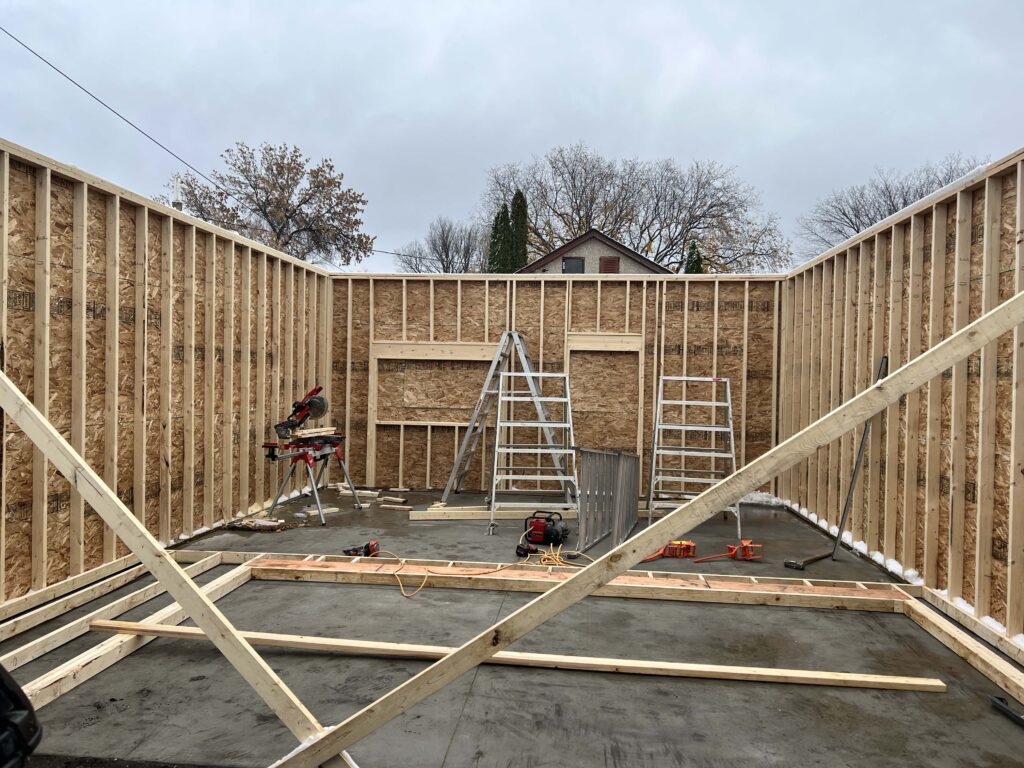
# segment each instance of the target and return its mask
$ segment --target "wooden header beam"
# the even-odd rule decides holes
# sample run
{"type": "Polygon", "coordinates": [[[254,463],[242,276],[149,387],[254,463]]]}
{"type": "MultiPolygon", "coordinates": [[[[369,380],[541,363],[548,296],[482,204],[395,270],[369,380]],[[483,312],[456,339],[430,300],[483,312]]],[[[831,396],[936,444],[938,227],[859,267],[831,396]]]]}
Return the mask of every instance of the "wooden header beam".
{"type": "Polygon", "coordinates": [[[1024,321],[1024,294],[1017,295],[823,417],[578,572],[574,576],[488,628],[456,650],[395,689],[275,764],[286,768],[313,768],[343,748],[350,746],[437,691],[635,565],[666,541],[678,538],[739,497],[749,493],[893,403],[907,393],[924,385],[938,374],[1024,321]]]}

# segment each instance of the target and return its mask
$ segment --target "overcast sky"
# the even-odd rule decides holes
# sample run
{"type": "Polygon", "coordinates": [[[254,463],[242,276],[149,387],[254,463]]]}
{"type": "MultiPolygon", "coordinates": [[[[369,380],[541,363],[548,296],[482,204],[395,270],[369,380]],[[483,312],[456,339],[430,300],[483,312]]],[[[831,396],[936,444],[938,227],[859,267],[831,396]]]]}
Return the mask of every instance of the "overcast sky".
{"type": "MultiPolygon", "coordinates": [[[[997,158],[1024,145],[1023,49],[1024,3],[1016,2],[595,2],[200,2],[42,2],[0,0],[0,23],[202,170],[216,168],[220,152],[234,142],[293,142],[314,157],[331,156],[353,187],[368,196],[364,229],[389,251],[420,237],[436,215],[464,218],[475,212],[488,167],[540,155],[553,146],[582,140],[607,156],[720,160],[759,189],[766,210],[777,213],[791,236],[796,218],[829,190],[866,179],[876,166],[908,168],[954,151],[997,158]]],[[[145,194],[156,195],[179,164],[6,38],[0,35],[0,136],[145,194]]],[[[370,271],[392,271],[392,257],[378,253],[357,268],[370,271]]]]}

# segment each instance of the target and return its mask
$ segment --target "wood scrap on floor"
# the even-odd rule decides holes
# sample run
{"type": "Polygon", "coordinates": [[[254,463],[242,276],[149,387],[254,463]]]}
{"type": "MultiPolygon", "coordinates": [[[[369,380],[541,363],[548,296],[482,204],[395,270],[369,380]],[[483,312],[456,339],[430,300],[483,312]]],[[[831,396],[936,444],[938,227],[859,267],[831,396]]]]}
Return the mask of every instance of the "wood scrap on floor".
{"type": "Polygon", "coordinates": [[[379,508],[383,509],[387,509],[401,511],[412,511],[412,507],[407,505],[383,503],[384,504],[379,504],[379,508]]]}
{"type": "Polygon", "coordinates": [[[389,503],[398,504],[407,504],[407,499],[402,497],[388,496],[380,496],[380,501],[389,503]]]}

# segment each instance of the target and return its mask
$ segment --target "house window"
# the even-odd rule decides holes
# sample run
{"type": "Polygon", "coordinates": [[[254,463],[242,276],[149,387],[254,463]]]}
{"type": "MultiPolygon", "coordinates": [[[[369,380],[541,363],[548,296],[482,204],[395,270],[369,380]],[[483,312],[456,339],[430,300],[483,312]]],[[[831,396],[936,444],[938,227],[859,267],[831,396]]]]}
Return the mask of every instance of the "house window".
{"type": "Polygon", "coordinates": [[[564,257],[562,261],[562,272],[566,274],[584,274],[584,259],[581,257],[564,257]]]}
{"type": "Polygon", "coordinates": [[[599,266],[599,272],[602,274],[618,274],[620,271],[620,261],[618,256],[605,256],[600,257],[599,266]]]}

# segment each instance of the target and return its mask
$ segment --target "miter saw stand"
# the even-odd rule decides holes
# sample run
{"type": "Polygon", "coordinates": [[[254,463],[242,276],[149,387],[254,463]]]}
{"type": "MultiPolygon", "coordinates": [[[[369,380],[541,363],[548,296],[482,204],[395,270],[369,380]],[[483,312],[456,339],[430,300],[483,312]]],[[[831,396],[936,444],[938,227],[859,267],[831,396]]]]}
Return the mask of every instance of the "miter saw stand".
{"type": "Polygon", "coordinates": [[[300,429],[309,418],[321,418],[327,410],[327,400],[320,395],[322,387],[316,386],[301,399],[293,404],[293,410],[287,419],[274,427],[280,441],[262,443],[269,461],[290,460],[289,469],[267,514],[271,517],[299,465],[305,468],[310,484],[310,493],[315,501],[321,525],[327,525],[318,490],[326,468],[332,456],[336,459],[353,498],[356,510],[363,508],[355,489],[343,458],[342,444],[345,438],[332,427],[312,429],[300,429]],[[314,466],[319,462],[322,466],[314,473],[314,466]]]}

